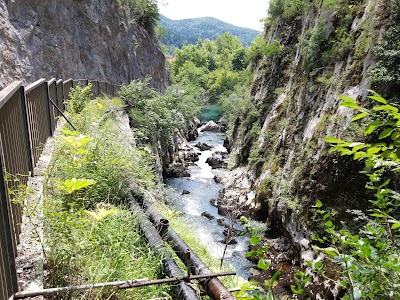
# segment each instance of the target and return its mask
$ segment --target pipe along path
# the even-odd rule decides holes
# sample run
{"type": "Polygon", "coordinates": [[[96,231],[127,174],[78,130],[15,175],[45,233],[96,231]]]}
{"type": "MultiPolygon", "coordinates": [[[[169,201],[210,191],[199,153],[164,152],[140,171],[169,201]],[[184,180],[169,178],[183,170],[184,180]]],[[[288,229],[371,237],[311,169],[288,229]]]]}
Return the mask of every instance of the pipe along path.
{"type": "MultiPolygon", "coordinates": [[[[168,226],[168,220],[162,218],[154,207],[150,203],[142,193],[142,196],[140,202],[146,214],[158,229],[163,240],[167,241],[178,256],[187,266],[191,273],[195,275],[212,274],[212,273],[196,254],[189,250],[191,249],[172,228],[168,226]]],[[[199,280],[209,296],[214,300],[219,300],[223,299],[230,300],[236,299],[233,295],[223,284],[218,278],[212,278],[207,280],[199,280]]],[[[130,186],[133,191],[138,191],[137,187],[131,182],[129,182],[130,186]]]]}

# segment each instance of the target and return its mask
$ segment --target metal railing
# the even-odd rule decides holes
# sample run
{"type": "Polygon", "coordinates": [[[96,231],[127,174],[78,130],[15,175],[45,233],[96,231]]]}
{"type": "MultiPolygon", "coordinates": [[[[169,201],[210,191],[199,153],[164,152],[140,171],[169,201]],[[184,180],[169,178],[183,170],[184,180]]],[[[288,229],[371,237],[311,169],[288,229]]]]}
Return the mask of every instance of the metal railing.
{"type": "Polygon", "coordinates": [[[96,97],[104,93],[110,96],[115,96],[119,86],[100,81],[82,79],[76,80],[69,79],[65,81],[53,79],[48,81],[41,79],[25,87],[18,80],[0,91],[0,299],[9,299],[18,289],[18,285],[15,264],[15,258],[17,254],[17,244],[19,243],[20,225],[22,221],[22,206],[14,201],[14,191],[18,190],[20,184],[27,184],[29,174],[33,175],[34,168],[40,157],[43,147],[47,140],[55,131],[57,120],[65,109],[65,104],[68,100],[70,89],[80,84],[85,87],[90,82],[92,86],[93,97],[96,97]]]}

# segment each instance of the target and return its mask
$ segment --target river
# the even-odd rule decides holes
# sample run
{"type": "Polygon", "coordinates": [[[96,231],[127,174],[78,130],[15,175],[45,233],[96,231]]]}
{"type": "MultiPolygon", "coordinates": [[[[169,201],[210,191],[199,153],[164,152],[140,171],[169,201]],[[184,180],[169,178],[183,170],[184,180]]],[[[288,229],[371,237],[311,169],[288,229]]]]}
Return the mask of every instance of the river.
{"type": "MultiPolygon", "coordinates": [[[[218,224],[217,219],[223,218],[226,224],[230,224],[230,220],[227,218],[218,214],[218,209],[210,204],[210,199],[217,199],[219,192],[223,188],[223,184],[217,184],[214,180],[214,176],[218,174],[229,172],[227,169],[212,169],[206,162],[207,158],[217,151],[227,152],[223,145],[224,133],[208,132],[201,132],[196,140],[189,143],[199,155],[199,159],[194,165],[189,167],[190,178],[170,178],[166,180],[166,185],[172,187],[172,191],[169,202],[173,209],[178,210],[184,213],[185,217],[192,226],[199,239],[199,243],[205,246],[208,252],[213,256],[219,259],[223,256],[225,245],[219,241],[224,240],[223,227],[218,224]],[[204,142],[213,147],[209,150],[201,151],[194,145],[199,142],[204,142]],[[210,220],[201,214],[205,211],[216,219],[210,220]],[[189,194],[182,195],[183,190],[189,191],[189,194]]],[[[229,263],[235,268],[237,275],[247,279],[250,274],[247,268],[252,265],[245,257],[248,245],[247,237],[238,236],[234,238],[238,244],[228,245],[225,257],[225,262],[229,263]]]]}

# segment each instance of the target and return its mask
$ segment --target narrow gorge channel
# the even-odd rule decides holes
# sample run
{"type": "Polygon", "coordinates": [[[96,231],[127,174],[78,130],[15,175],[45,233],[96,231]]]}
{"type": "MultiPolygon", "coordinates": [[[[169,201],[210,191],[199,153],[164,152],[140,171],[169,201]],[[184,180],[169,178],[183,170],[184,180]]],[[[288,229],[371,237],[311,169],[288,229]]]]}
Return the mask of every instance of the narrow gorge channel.
{"type": "MultiPolygon", "coordinates": [[[[213,256],[219,259],[223,256],[225,245],[222,241],[225,239],[224,230],[224,224],[228,225],[232,223],[227,217],[219,214],[215,202],[224,186],[220,183],[216,183],[214,177],[226,176],[230,171],[225,168],[218,168],[214,169],[205,161],[214,154],[223,153],[228,152],[223,145],[225,134],[220,132],[199,132],[199,136],[193,141],[189,142],[189,144],[199,156],[199,160],[189,167],[188,170],[190,177],[170,178],[166,180],[166,185],[172,188],[169,201],[172,208],[183,213],[188,222],[191,226],[190,230],[194,230],[193,234],[197,236],[199,243],[205,246],[208,252],[213,256]],[[199,142],[204,143],[212,147],[211,149],[202,151],[196,146],[199,142]]],[[[247,279],[250,275],[248,268],[253,264],[245,258],[245,254],[247,250],[248,243],[246,242],[247,238],[242,236],[237,236],[233,238],[237,243],[232,244],[227,247],[224,261],[231,265],[235,268],[237,275],[247,279]]],[[[239,229],[240,225],[234,225],[235,228],[239,229]]]]}

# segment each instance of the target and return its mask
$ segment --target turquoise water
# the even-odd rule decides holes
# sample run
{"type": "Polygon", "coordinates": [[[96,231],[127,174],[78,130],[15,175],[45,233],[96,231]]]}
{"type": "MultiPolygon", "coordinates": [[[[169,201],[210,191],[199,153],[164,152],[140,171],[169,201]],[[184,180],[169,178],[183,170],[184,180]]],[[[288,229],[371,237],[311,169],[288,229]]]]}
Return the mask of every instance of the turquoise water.
{"type": "Polygon", "coordinates": [[[207,122],[211,120],[216,121],[221,114],[221,107],[217,105],[207,105],[202,108],[202,109],[199,117],[202,122],[207,122]]]}

